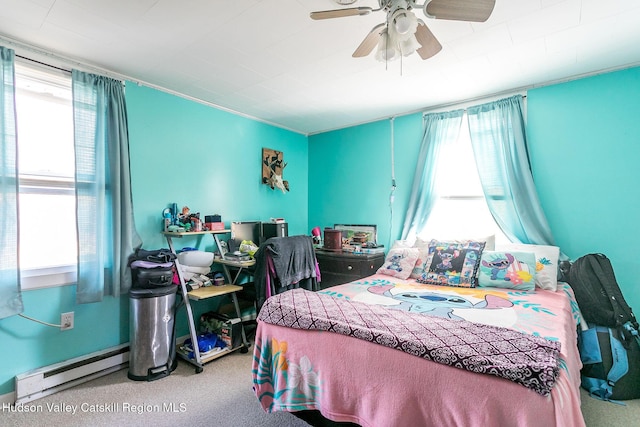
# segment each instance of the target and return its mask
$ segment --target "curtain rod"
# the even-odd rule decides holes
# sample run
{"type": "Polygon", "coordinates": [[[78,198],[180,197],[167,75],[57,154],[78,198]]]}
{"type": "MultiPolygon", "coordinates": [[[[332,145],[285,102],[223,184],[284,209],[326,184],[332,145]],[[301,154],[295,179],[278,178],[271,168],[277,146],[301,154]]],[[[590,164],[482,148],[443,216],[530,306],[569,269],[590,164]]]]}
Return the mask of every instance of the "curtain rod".
{"type": "Polygon", "coordinates": [[[75,69],[108,77],[119,81],[131,80],[135,83],[139,84],[141,83],[122,75],[97,66],[82,62],[45,49],[16,40],[4,35],[0,35],[0,42],[11,47],[16,51],[15,56],[21,59],[30,61],[65,72],[71,73],[71,70],[65,67],[69,66],[75,69]],[[31,58],[31,54],[39,59],[31,58]],[[23,51],[19,55],[17,51],[23,51]]]}
{"type": "Polygon", "coordinates": [[[514,92],[510,92],[506,92],[500,95],[482,97],[462,102],[448,104],[435,108],[428,110],[422,112],[423,117],[429,114],[440,112],[450,111],[454,110],[461,109],[466,113],[469,107],[482,104],[491,102],[496,101],[520,94],[524,100],[527,98],[526,93],[522,94],[518,91],[514,92]],[[455,108],[460,105],[463,108],[455,108]]]}
{"type": "Polygon", "coordinates": [[[60,67],[40,61],[20,55],[14,55],[18,58],[42,65],[51,68],[59,70],[70,74],[72,72],[71,70],[60,67]]]}
{"type": "MultiPolygon", "coordinates": [[[[224,111],[259,122],[307,136],[309,134],[264,119],[258,118],[248,114],[182,93],[126,75],[115,72],[73,59],[24,42],[22,42],[0,34],[0,42],[12,46],[17,49],[33,53],[37,56],[49,58],[57,63],[68,64],[75,68],[85,71],[98,74],[118,80],[123,82],[128,81],[139,86],[143,86],[157,90],[188,100],[224,111]]],[[[55,68],[58,67],[44,63],[44,65],[49,65],[55,68]]]]}
{"type": "MultiPolygon", "coordinates": [[[[27,61],[49,68],[57,70],[70,75],[72,74],[72,70],[61,67],[44,62],[17,54],[15,54],[15,57],[27,61]]],[[[125,88],[125,81],[122,79],[115,79],[112,77],[107,76],[107,78],[112,79],[118,82],[125,88]]]]}

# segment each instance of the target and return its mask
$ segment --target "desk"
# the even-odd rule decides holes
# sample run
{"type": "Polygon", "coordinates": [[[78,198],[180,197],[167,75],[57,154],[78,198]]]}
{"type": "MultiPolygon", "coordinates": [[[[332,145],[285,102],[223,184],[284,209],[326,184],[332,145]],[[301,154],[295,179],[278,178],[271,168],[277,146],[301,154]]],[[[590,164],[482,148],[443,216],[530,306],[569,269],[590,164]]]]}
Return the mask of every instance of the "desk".
{"type": "Polygon", "coordinates": [[[173,246],[172,237],[182,238],[184,236],[196,236],[200,238],[204,235],[212,235],[216,244],[218,250],[222,253],[221,249],[222,245],[219,239],[219,235],[223,234],[227,234],[231,232],[229,229],[225,229],[221,230],[204,231],[194,232],[168,232],[166,231],[162,233],[166,238],[170,249],[173,253],[177,253],[176,252],[173,246]]]}
{"type": "Polygon", "coordinates": [[[246,274],[253,275],[253,268],[255,265],[255,260],[243,261],[234,261],[223,259],[214,259],[214,264],[218,264],[222,266],[223,270],[229,281],[232,285],[236,284],[237,280],[244,270],[246,274]],[[229,268],[236,270],[235,275],[232,275],[229,268]]]}
{"type": "MultiPolygon", "coordinates": [[[[178,259],[174,260],[177,273],[180,283],[181,294],[186,308],[189,327],[193,350],[193,358],[190,358],[187,353],[180,348],[177,349],[177,354],[182,358],[196,367],[196,373],[202,372],[203,368],[203,364],[212,360],[240,349],[243,354],[247,352],[250,345],[247,340],[243,324],[241,328],[242,345],[235,348],[226,348],[209,356],[201,356],[198,346],[198,332],[195,324],[190,300],[198,301],[230,294],[238,319],[242,316],[236,293],[244,289],[240,286],[236,286],[233,284],[228,284],[221,286],[212,286],[199,288],[188,292],[186,285],[178,259]]],[[[228,230],[216,230],[212,231],[190,232],[163,232],[170,249],[174,254],[176,253],[172,239],[176,237],[180,238],[191,236],[200,236],[208,234],[212,234],[220,250],[220,246],[218,235],[231,232],[228,230]]]]}

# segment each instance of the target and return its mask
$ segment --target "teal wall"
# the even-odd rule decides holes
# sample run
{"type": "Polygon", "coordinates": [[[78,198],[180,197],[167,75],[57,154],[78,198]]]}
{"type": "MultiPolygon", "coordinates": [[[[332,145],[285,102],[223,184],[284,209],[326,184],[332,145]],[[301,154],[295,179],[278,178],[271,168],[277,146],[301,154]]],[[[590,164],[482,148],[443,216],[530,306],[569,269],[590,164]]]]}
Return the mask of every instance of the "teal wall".
{"type": "MultiPolygon", "coordinates": [[[[345,223],[378,224],[380,242],[386,245],[400,236],[422,134],[422,114],[412,114],[394,119],[394,160],[397,189],[391,211],[389,200],[391,189],[391,121],[385,120],[307,137],[145,87],[127,84],[134,211],[137,227],[148,250],[167,246],[160,232],[162,209],[172,202],[203,214],[221,214],[225,223],[234,220],[266,220],[276,216],[288,219],[291,234],[308,234],[311,227],[345,223]],[[260,183],[260,161],[262,147],[283,151],[287,166],[283,174],[292,187],[287,195],[270,189],[260,183]]],[[[603,252],[611,258],[624,295],[635,311],[640,310],[640,298],[633,274],[639,265],[631,248],[640,237],[636,222],[639,203],[637,186],[640,182],[640,170],[635,164],[640,158],[640,68],[636,68],[528,91],[527,101],[529,146],[535,183],[558,245],[572,258],[591,252],[603,252]]],[[[75,305],[75,285],[24,292],[25,314],[57,324],[61,312],[75,311],[75,329],[63,332],[15,316],[0,320],[0,342],[6,351],[0,353],[0,396],[14,390],[13,379],[16,374],[128,341],[129,297],[106,298],[102,303],[75,305]]],[[[199,239],[185,239],[183,245],[206,249],[214,248],[210,235],[199,239]]],[[[181,312],[178,319],[179,334],[186,334],[185,316],[181,312]]],[[[197,313],[211,308],[204,303],[198,303],[197,313]]]]}
{"type": "Polygon", "coordinates": [[[62,332],[57,328],[41,325],[18,316],[14,316],[0,320],[0,341],[2,349],[0,356],[0,395],[14,391],[14,376],[24,372],[127,342],[129,334],[128,325],[128,298],[107,298],[101,303],[75,305],[75,286],[64,286],[23,292],[24,314],[50,323],[59,324],[61,312],[75,311],[75,322],[74,329],[62,332]]]}
{"type": "Polygon", "coordinates": [[[310,136],[309,141],[309,226],[331,227],[335,224],[376,224],[378,228],[378,242],[388,247],[391,236],[395,240],[400,235],[422,137],[422,114],[414,114],[393,119],[393,160],[397,187],[394,193],[393,204],[389,204],[392,185],[392,124],[389,119],[358,126],[310,136]]]}
{"type": "MultiPolygon", "coordinates": [[[[220,214],[227,225],[234,220],[268,220],[272,217],[284,217],[289,224],[289,234],[308,234],[308,166],[307,137],[156,90],[129,83],[125,86],[129,122],[131,178],[136,225],[147,250],[168,246],[161,232],[161,211],[171,202],[190,207],[192,212],[207,214],[220,214]],[[261,156],[263,147],[283,151],[287,166],[282,174],[290,184],[290,192],[285,194],[261,184],[261,156]]],[[[129,299],[126,295],[120,298],[106,297],[102,303],[76,305],[75,285],[23,292],[25,314],[50,323],[59,323],[60,312],[75,311],[75,327],[70,332],[44,326],[16,316],[0,320],[0,342],[3,350],[0,354],[0,396],[14,390],[14,376],[20,373],[127,342],[129,338],[129,299]]],[[[173,239],[176,247],[193,246],[211,250],[214,246],[210,235],[202,238],[173,239]]],[[[194,304],[195,315],[214,308],[225,300],[219,299],[194,304]]],[[[184,309],[177,317],[178,335],[188,334],[184,309]]]]}
{"type": "Polygon", "coordinates": [[[619,283],[627,302],[636,312],[640,311],[640,295],[637,276],[640,260],[634,248],[636,242],[640,241],[640,189],[640,119],[640,68],[633,68],[528,91],[527,97],[528,111],[528,135],[533,173],[542,203],[558,245],[572,259],[590,253],[605,253],[611,260],[619,283]]]}
{"type": "MultiPolygon", "coordinates": [[[[161,211],[174,201],[180,208],[186,205],[194,212],[199,212],[203,215],[220,214],[227,227],[231,221],[250,220],[268,221],[272,217],[283,217],[288,221],[290,234],[307,234],[308,156],[306,136],[281,129],[146,87],[130,84],[125,88],[129,119],[130,147],[134,210],[138,231],[142,234],[145,248],[167,247],[166,242],[161,233],[161,211]],[[282,151],[287,165],[282,174],[290,184],[290,193],[273,190],[261,181],[261,159],[263,147],[282,151]]],[[[202,239],[202,249],[213,248],[213,240],[209,235],[202,239]]],[[[185,242],[184,246],[195,246],[193,241],[185,242]]]]}

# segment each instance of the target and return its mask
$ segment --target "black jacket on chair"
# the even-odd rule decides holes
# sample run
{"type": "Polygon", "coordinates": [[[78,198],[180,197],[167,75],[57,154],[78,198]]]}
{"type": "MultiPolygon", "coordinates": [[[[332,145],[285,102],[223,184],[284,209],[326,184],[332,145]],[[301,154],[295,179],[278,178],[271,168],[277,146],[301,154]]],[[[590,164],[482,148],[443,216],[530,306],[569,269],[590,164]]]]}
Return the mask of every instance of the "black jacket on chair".
{"type": "Polygon", "coordinates": [[[256,299],[258,312],[268,297],[298,287],[313,291],[318,291],[319,272],[315,255],[312,238],[305,235],[284,237],[274,237],[267,240],[259,247],[254,256],[256,260],[254,278],[256,289],[256,299]]]}

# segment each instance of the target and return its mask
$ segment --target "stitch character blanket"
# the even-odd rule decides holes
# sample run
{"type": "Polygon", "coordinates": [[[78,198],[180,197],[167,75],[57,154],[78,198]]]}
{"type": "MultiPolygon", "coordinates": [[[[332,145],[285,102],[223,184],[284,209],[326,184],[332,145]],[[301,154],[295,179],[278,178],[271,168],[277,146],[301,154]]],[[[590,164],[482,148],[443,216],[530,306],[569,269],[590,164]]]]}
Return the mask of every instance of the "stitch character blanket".
{"type": "MultiPolygon", "coordinates": [[[[558,292],[536,289],[535,293],[495,288],[465,288],[428,285],[383,275],[374,275],[366,278],[320,291],[315,299],[323,301],[330,297],[336,302],[325,320],[316,320],[321,327],[315,330],[291,328],[298,318],[299,304],[281,306],[282,326],[259,320],[256,335],[252,373],[255,393],[266,412],[283,411],[318,410],[328,419],[356,423],[362,426],[396,426],[417,425],[426,426],[461,425],[473,427],[492,425],[527,426],[585,426],[579,406],[580,362],[576,342],[576,328],[580,315],[570,286],[559,282],[558,292]],[[527,335],[535,342],[546,343],[559,350],[555,381],[548,381],[548,393],[523,386],[530,373],[518,374],[519,382],[498,375],[499,367],[490,375],[476,373],[454,364],[464,364],[469,353],[455,354],[442,347],[456,361],[452,365],[427,359],[412,349],[415,345],[402,334],[388,333],[388,321],[376,322],[369,317],[342,325],[336,312],[347,306],[339,302],[382,306],[391,318],[404,319],[418,317],[443,319],[443,324],[474,324],[478,331],[504,329],[527,335]],[[351,335],[366,335],[364,324],[384,330],[386,334],[378,334],[384,345],[351,335]],[[354,333],[336,333],[323,326],[323,321],[335,328],[350,328],[354,333]],[[400,351],[395,347],[404,345],[411,351],[400,351]]],[[[468,349],[482,352],[485,344],[473,343],[468,349]]],[[[418,342],[431,340],[421,334],[416,337],[418,342]]],[[[312,302],[297,301],[311,308],[312,302]]],[[[261,318],[271,316],[268,312],[260,313],[261,318]]],[[[491,356],[500,359],[499,351],[491,356]]],[[[369,313],[379,313],[374,307],[369,313]]]]}

